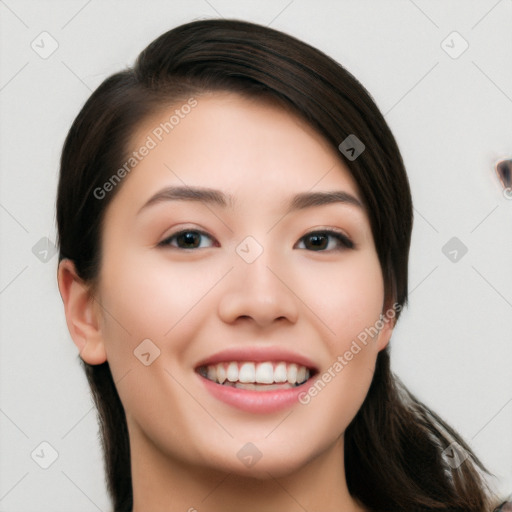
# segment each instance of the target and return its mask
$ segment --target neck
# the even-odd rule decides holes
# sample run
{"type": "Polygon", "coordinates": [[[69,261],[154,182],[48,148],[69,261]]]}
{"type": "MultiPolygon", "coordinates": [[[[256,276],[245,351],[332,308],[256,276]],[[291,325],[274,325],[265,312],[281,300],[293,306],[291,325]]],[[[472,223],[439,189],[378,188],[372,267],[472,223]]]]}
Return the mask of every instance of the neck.
{"type": "Polygon", "coordinates": [[[351,497],[347,488],[343,460],[343,437],[320,455],[294,471],[283,476],[276,477],[271,470],[264,472],[268,475],[263,478],[254,478],[232,472],[203,467],[194,466],[182,460],[174,459],[160,451],[138,432],[135,436],[130,435],[132,483],[134,504],[133,512],[203,512],[237,512],[242,509],[246,512],[302,512],[306,510],[322,510],[326,512],[362,512],[366,510],[351,497]]]}

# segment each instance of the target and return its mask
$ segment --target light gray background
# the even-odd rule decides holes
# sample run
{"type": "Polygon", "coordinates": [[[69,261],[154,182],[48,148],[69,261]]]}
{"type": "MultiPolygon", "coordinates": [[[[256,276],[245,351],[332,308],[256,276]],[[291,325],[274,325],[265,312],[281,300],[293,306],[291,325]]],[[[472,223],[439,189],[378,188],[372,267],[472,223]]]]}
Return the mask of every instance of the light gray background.
{"type": "Polygon", "coordinates": [[[0,70],[1,150],[0,228],[2,236],[0,282],[1,315],[0,512],[110,511],[105,486],[97,424],[88,386],[76,359],[78,353],[68,333],[56,281],[57,255],[43,263],[31,250],[45,236],[55,242],[54,207],[59,157],[64,137],[85,100],[106,76],[132,64],[138,53],[157,36],[171,28],[194,19],[222,16],[258,22],[297,36],[326,52],[352,72],[371,93],[398,140],[410,178],[415,208],[415,220],[410,261],[410,307],[404,313],[392,339],[393,368],[415,394],[459,430],[497,478],[491,482],[505,495],[512,493],[512,258],[511,201],[506,199],[493,167],[497,157],[512,157],[512,0],[452,1],[401,0],[387,1],[250,1],[216,0],[176,1],[0,1],[1,66],[0,70]],[[468,253],[453,263],[441,250],[454,235],[468,247],[468,253]],[[51,42],[42,32],[46,31],[59,43],[56,51],[44,60],[30,45],[49,50],[51,42]],[[38,465],[52,453],[44,440],[58,452],[58,458],[47,470],[38,465]],[[447,36],[456,30],[470,46],[454,59],[463,47],[463,40],[447,36]]]}

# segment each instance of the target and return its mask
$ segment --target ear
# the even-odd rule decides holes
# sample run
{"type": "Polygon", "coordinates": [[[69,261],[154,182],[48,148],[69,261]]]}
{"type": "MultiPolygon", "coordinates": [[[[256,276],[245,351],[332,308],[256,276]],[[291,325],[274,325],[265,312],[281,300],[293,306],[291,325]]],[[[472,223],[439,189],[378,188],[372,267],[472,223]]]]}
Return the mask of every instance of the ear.
{"type": "Polygon", "coordinates": [[[59,263],[57,279],[60,293],[64,304],[67,326],[73,341],[79,350],[80,357],[86,362],[92,365],[102,364],[107,360],[107,356],[100,326],[100,311],[94,298],[88,286],[78,276],[73,262],[67,258],[59,263]]]}
{"type": "Polygon", "coordinates": [[[383,326],[380,330],[379,334],[377,339],[378,351],[385,349],[389,343],[396,322],[396,318],[397,306],[401,309],[400,305],[394,302],[392,306],[385,307],[381,315],[381,319],[383,326]]]}

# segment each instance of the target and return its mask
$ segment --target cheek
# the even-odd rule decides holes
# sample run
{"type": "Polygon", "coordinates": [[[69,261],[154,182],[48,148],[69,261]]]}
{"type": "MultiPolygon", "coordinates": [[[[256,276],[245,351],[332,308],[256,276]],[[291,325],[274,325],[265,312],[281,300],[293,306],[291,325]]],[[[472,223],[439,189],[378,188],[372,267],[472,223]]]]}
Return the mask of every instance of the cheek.
{"type": "Polygon", "coordinates": [[[217,272],[209,270],[203,263],[173,263],[162,257],[144,257],[124,255],[123,259],[105,261],[101,293],[105,308],[112,315],[108,322],[111,326],[113,317],[118,320],[126,330],[134,336],[154,337],[160,339],[169,334],[180,321],[187,316],[218,279],[217,272]]]}
{"type": "Polygon", "coordinates": [[[355,415],[363,402],[372,380],[378,350],[376,341],[378,323],[382,310],[384,289],[380,265],[376,254],[368,252],[359,254],[344,265],[339,265],[336,271],[320,266],[314,281],[304,281],[304,296],[308,296],[308,305],[321,320],[317,325],[323,325],[323,330],[329,353],[329,359],[310,389],[303,395],[301,402],[304,406],[304,414],[326,414],[332,418],[328,421],[321,424],[333,434],[345,428],[355,415]]]}
{"type": "Polygon", "coordinates": [[[186,418],[203,416],[205,412],[184,393],[180,383],[184,381],[192,370],[190,364],[190,340],[194,339],[204,322],[207,309],[214,307],[205,296],[222,274],[217,272],[198,271],[197,265],[184,269],[184,265],[173,265],[163,258],[158,261],[125,252],[118,260],[112,252],[104,262],[100,292],[103,309],[103,331],[109,364],[116,387],[130,422],[136,422],[141,428],[150,430],[154,438],[164,437],[174,432],[180,435],[187,430],[186,418]],[[144,363],[144,353],[149,353],[147,367],[144,363]]]}
{"type": "Polygon", "coordinates": [[[150,437],[169,436],[160,428],[170,429],[178,433],[179,437],[190,430],[190,418],[202,418],[209,422],[209,415],[205,418],[204,410],[182,390],[181,384],[191,378],[193,363],[200,357],[193,342],[210,323],[212,311],[216,311],[214,288],[226,272],[223,265],[213,266],[207,262],[173,263],[161,255],[149,257],[138,252],[123,251],[122,255],[109,254],[109,259],[105,258],[101,283],[101,300],[108,313],[104,314],[104,339],[111,372],[129,421],[137,423],[142,429],[154,429],[150,437]]]}
{"type": "Polygon", "coordinates": [[[346,350],[346,346],[362,332],[367,328],[374,325],[382,312],[384,288],[380,266],[376,254],[370,251],[350,255],[346,261],[331,264],[320,263],[306,272],[298,272],[302,299],[317,319],[316,324],[320,320],[324,327],[325,337],[333,348],[339,352],[346,350]]]}

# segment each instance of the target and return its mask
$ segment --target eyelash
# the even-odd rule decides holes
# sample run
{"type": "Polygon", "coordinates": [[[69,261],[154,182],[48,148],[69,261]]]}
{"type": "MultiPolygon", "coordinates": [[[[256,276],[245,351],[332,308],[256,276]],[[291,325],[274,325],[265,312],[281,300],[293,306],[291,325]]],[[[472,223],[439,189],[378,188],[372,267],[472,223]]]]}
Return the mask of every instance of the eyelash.
{"type": "MultiPolygon", "coordinates": [[[[326,229],[324,230],[318,230],[312,231],[301,237],[299,241],[302,241],[307,238],[316,235],[331,237],[337,240],[341,246],[333,250],[353,249],[355,245],[347,236],[340,232],[330,229],[326,229]]],[[[193,233],[210,238],[211,240],[215,240],[209,234],[203,231],[194,229],[186,229],[175,233],[158,243],[158,246],[163,247],[170,247],[183,250],[192,250],[199,249],[202,247],[186,248],[178,247],[171,245],[171,241],[181,235],[188,233],[193,233]]],[[[311,251],[314,252],[329,252],[334,249],[331,249],[326,251],[327,250],[311,251]]]]}

